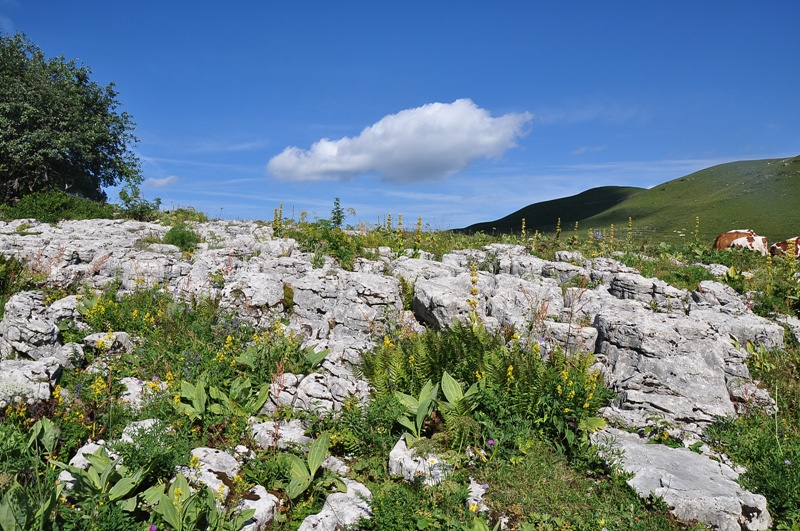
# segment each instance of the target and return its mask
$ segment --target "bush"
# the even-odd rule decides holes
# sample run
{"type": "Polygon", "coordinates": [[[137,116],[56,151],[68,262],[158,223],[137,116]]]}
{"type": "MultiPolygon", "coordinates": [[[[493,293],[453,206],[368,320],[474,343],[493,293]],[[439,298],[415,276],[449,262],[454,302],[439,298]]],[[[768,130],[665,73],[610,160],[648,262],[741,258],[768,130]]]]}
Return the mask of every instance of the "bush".
{"type": "Polygon", "coordinates": [[[165,243],[174,245],[178,247],[184,252],[190,252],[196,249],[197,245],[201,240],[200,236],[195,232],[183,224],[179,224],[171,228],[164,236],[163,241],[165,243]]]}
{"type": "Polygon", "coordinates": [[[0,213],[4,219],[20,219],[33,218],[45,223],[55,223],[61,220],[96,219],[109,219],[118,217],[118,210],[112,205],[95,201],[56,191],[49,191],[26,195],[13,205],[5,205],[1,207],[0,213]]]}

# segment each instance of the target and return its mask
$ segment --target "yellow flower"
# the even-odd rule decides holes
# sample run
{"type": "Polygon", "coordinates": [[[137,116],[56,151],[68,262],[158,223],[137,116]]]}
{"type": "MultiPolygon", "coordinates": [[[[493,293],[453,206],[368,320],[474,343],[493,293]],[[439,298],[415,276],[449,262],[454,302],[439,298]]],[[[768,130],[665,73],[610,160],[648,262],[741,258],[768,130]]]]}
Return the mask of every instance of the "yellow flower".
{"type": "Polygon", "coordinates": [[[477,510],[477,506],[475,503],[471,503],[469,507],[469,510],[472,512],[476,512],[477,510]]]}
{"type": "Polygon", "coordinates": [[[189,464],[190,468],[197,469],[200,467],[200,460],[198,456],[197,455],[193,455],[190,460],[189,464]]]}
{"type": "Polygon", "coordinates": [[[409,356],[409,361],[408,359],[409,365],[414,365],[415,359],[414,355],[413,354],[409,356]]]}
{"type": "Polygon", "coordinates": [[[560,383],[557,387],[557,392],[560,396],[561,395],[563,391],[561,386],[560,383]]]}
{"type": "Polygon", "coordinates": [[[394,343],[392,343],[388,336],[384,336],[383,345],[386,348],[390,348],[395,346],[394,343]]]}
{"type": "Polygon", "coordinates": [[[569,413],[570,411],[570,409],[568,408],[564,408],[563,412],[565,413],[569,413]]]}
{"type": "Polygon", "coordinates": [[[562,380],[566,382],[568,379],[568,372],[565,370],[564,369],[561,373],[562,380]]]}
{"type": "Polygon", "coordinates": [[[176,404],[180,403],[180,395],[176,394],[173,398],[173,402],[176,404]]]}

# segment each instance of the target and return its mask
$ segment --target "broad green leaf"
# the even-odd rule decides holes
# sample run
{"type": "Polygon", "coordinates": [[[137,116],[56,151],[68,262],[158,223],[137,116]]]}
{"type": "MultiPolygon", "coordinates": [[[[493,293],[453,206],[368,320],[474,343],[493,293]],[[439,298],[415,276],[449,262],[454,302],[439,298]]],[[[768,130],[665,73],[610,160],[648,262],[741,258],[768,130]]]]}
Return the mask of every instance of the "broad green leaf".
{"type": "Polygon", "coordinates": [[[307,362],[314,368],[323,361],[329,352],[329,349],[324,349],[318,352],[314,351],[313,347],[309,347],[303,351],[303,355],[307,362]]]}
{"type": "Polygon", "coordinates": [[[121,509],[127,512],[134,512],[137,508],[138,503],[137,502],[137,496],[135,495],[133,496],[118,502],[121,509]]]}
{"type": "Polygon", "coordinates": [[[424,421],[428,416],[431,412],[433,408],[433,402],[431,399],[427,399],[419,405],[416,414],[416,431],[415,435],[419,436],[421,432],[424,421]]]}
{"type": "Polygon", "coordinates": [[[258,394],[255,398],[250,400],[247,405],[247,414],[252,415],[256,415],[263,407],[266,402],[269,398],[270,394],[270,383],[265,383],[261,388],[258,394]]]}
{"type": "Polygon", "coordinates": [[[201,381],[195,386],[194,393],[192,399],[192,404],[195,409],[199,415],[203,415],[206,409],[207,395],[205,388],[205,382],[201,381]]]}
{"type": "Polygon", "coordinates": [[[578,429],[582,431],[591,432],[597,431],[606,427],[606,419],[599,417],[589,417],[585,419],[582,419],[579,423],[578,429]]]}
{"type": "Polygon", "coordinates": [[[314,477],[318,469],[327,456],[330,440],[330,435],[327,431],[320,434],[316,440],[311,444],[308,455],[308,465],[310,476],[314,477]]]}
{"type": "Polygon", "coordinates": [[[100,476],[94,466],[91,466],[86,472],[86,477],[91,481],[91,485],[98,491],[102,491],[103,484],[102,484],[100,476]]]}
{"type": "Polygon", "coordinates": [[[182,474],[178,474],[173,482],[168,492],[170,499],[175,500],[180,504],[182,504],[191,497],[191,490],[187,480],[182,474]]]}
{"type": "Polygon", "coordinates": [[[124,477],[117,482],[109,491],[109,500],[113,502],[120,500],[132,492],[138,485],[139,481],[132,477],[124,477]]]}
{"type": "Polygon", "coordinates": [[[395,390],[395,396],[401,404],[407,408],[410,412],[416,412],[419,406],[419,402],[416,398],[401,392],[395,390]]]}
{"type": "Polygon", "coordinates": [[[26,531],[28,528],[29,506],[29,501],[26,493],[19,483],[15,483],[6,493],[0,501],[0,527],[4,531],[26,531]]]}
{"type": "Polygon", "coordinates": [[[414,423],[408,418],[404,416],[401,416],[396,419],[398,423],[407,428],[412,434],[416,431],[416,427],[414,423]]]}
{"type": "Polygon", "coordinates": [[[222,415],[224,414],[226,410],[222,405],[218,403],[215,403],[208,406],[208,412],[218,415],[222,415]]]}
{"type": "Polygon", "coordinates": [[[456,380],[445,370],[442,377],[442,390],[447,400],[451,406],[455,406],[463,397],[463,390],[456,380]]]}
{"type": "Polygon", "coordinates": [[[285,454],[285,459],[287,459],[290,465],[290,472],[293,478],[302,478],[310,475],[307,467],[304,461],[297,456],[293,454],[285,454]]]}
{"type": "Polygon", "coordinates": [[[289,499],[294,499],[304,492],[310,485],[313,479],[310,475],[302,478],[298,477],[293,477],[289,484],[287,488],[286,494],[289,499]]]}
{"type": "Polygon", "coordinates": [[[343,493],[347,493],[348,489],[347,485],[344,482],[341,478],[337,476],[337,477],[333,478],[333,482],[335,485],[337,489],[337,491],[343,493]]]}
{"type": "Polygon", "coordinates": [[[182,529],[182,524],[180,515],[171,498],[165,494],[161,493],[158,505],[156,508],[156,512],[160,513],[166,522],[175,529],[182,529]]]}
{"type": "Polygon", "coordinates": [[[190,400],[192,399],[195,393],[195,386],[189,382],[185,381],[181,381],[181,386],[180,393],[181,397],[190,400]]]}

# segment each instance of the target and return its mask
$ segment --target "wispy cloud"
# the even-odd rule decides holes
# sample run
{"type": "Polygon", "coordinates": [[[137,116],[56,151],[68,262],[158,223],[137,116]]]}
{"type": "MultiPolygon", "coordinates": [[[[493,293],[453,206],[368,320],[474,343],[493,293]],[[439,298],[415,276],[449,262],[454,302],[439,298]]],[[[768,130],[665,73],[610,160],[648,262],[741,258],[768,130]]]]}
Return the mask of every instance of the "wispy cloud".
{"type": "Polygon", "coordinates": [[[645,122],[650,118],[650,110],[636,105],[599,104],[581,104],[566,108],[545,108],[537,111],[537,123],[543,125],[584,123],[594,121],[616,124],[634,121],[645,122]]]}
{"type": "Polygon", "coordinates": [[[218,141],[203,141],[199,143],[194,147],[190,149],[191,152],[206,153],[233,152],[244,152],[262,150],[268,147],[272,143],[267,140],[252,140],[254,141],[240,142],[218,141]]]}
{"type": "Polygon", "coordinates": [[[596,153],[605,150],[606,146],[602,145],[598,146],[583,146],[576,149],[571,152],[572,154],[577,156],[589,153],[596,153]]]}
{"type": "Polygon", "coordinates": [[[410,183],[440,179],[464,170],[479,158],[498,158],[507,150],[515,147],[517,138],[525,134],[525,127],[534,117],[529,113],[510,113],[496,118],[469,99],[459,99],[452,103],[432,103],[387,116],[365,129],[356,137],[344,137],[338,140],[321,139],[306,150],[290,146],[269,161],[266,169],[273,175],[282,179],[298,181],[347,180],[359,174],[376,173],[385,181],[410,183]]]}
{"type": "Polygon", "coordinates": [[[179,176],[171,175],[164,178],[149,178],[145,180],[142,184],[146,187],[153,188],[162,188],[176,184],[180,181],[179,176]]]}

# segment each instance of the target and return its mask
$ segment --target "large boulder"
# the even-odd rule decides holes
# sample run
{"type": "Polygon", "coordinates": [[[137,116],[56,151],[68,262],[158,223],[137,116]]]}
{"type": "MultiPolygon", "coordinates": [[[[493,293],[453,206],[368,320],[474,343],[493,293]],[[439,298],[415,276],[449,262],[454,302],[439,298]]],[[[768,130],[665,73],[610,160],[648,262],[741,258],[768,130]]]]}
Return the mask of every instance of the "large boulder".
{"type": "Polygon", "coordinates": [[[724,463],[693,452],[687,448],[678,449],[658,444],[649,444],[637,435],[612,428],[607,428],[593,436],[593,440],[610,459],[615,459],[617,464],[623,471],[633,476],[627,481],[643,498],[652,495],[662,498],[678,518],[687,522],[696,520],[707,524],[721,531],[766,530],[771,528],[772,520],[764,497],[744,490],[737,483],[738,474],[724,463]]]}

